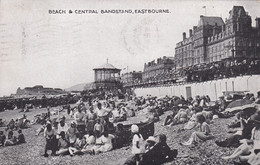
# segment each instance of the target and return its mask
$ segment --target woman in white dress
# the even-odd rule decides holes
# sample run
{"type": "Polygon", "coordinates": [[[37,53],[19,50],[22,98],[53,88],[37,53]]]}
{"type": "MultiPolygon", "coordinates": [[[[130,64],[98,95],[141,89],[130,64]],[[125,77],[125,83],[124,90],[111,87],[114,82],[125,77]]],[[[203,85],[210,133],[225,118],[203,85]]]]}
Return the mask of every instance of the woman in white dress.
{"type": "Polygon", "coordinates": [[[101,145],[93,151],[95,151],[95,153],[102,153],[110,151],[113,149],[112,139],[115,138],[114,135],[110,134],[107,134],[109,133],[105,131],[103,135],[99,138],[102,138],[100,139],[101,141],[101,145]]]}
{"type": "Polygon", "coordinates": [[[96,139],[94,135],[93,131],[89,131],[89,134],[88,134],[84,136],[86,143],[82,150],[81,151],[81,152],[86,153],[92,154],[93,152],[93,147],[95,146],[96,140],[96,139]]]}

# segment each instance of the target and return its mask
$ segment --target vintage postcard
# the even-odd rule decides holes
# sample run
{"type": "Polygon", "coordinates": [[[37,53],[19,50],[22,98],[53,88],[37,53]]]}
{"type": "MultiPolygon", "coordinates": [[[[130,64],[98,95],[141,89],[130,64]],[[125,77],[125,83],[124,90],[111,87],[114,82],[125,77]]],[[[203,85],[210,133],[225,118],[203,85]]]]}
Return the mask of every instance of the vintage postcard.
{"type": "Polygon", "coordinates": [[[260,164],[260,112],[260,0],[254,0],[141,0],[113,0],[109,1],[99,0],[44,0],[0,0],[0,164],[99,164],[104,165],[125,164],[153,165],[164,164],[260,164]]]}

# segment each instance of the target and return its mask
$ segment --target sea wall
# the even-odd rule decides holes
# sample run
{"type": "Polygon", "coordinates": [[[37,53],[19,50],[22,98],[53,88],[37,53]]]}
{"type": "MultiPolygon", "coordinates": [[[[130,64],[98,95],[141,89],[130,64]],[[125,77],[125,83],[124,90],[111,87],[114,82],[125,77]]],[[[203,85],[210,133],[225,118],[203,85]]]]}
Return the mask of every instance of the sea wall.
{"type": "Polygon", "coordinates": [[[194,98],[197,95],[209,95],[209,96],[213,102],[214,101],[218,99],[217,98],[223,95],[223,92],[228,91],[248,91],[249,93],[253,93],[256,97],[256,93],[260,90],[260,75],[253,75],[249,76],[244,76],[233,78],[223,79],[219,80],[215,80],[203,82],[195,83],[189,83],[179,84],[168,86],[153,87],[141,88],[136,88],[134,91],[137,96],[144,96],[144,97],[148,95],[156,96],[158,97],[167,95],[170,96],[178,96],[182,95],[186,98],[190,96],[194,98]]]}

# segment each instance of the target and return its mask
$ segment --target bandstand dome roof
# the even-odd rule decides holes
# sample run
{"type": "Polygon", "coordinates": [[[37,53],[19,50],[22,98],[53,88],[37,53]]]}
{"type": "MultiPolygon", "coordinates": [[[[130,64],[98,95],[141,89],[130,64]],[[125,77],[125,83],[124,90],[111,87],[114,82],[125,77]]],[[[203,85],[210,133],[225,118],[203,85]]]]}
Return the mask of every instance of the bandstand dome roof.
{"type": "Polygon", "coordinates": [[[106,63],[96,68],[94,68],[94,70],[103,69],[117,70],[121,70],[117,68],[115,68],[112,64],[106,63]]]}

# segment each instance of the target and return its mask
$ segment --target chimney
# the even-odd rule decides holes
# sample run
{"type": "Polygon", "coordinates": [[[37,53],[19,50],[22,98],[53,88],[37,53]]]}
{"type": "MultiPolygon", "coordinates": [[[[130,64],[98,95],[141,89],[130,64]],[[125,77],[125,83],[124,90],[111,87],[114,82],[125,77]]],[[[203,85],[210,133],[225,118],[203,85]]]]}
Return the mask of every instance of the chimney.
{"type": "Polygon", "coordinates": [[[216,27],[213,27],[213,36],[215,36],[216,32],[216,27]]]}
{"type": "Polygon", "coordinates": [[[189,32],[189,37],[192,37],[192,29],[190,29],[189,32]]]}
{"type": "Polygon", "coordinates": [[[213,28],[213,36],[216,35],[217,27],[217,23],[215,23],[215,26],[213,28]]]}
{"type": "Polygon", "coordinates": [[[183,32],[183,40],[187,39],[186,38],[186,34],[187,33],[183,32]]]}
{"type": "Polygon", "coordinates": [[[260,29],[260,18],[258,17],[257,16],[255,20],[256,22],[256,28],[259,29],[260,29]]]}

